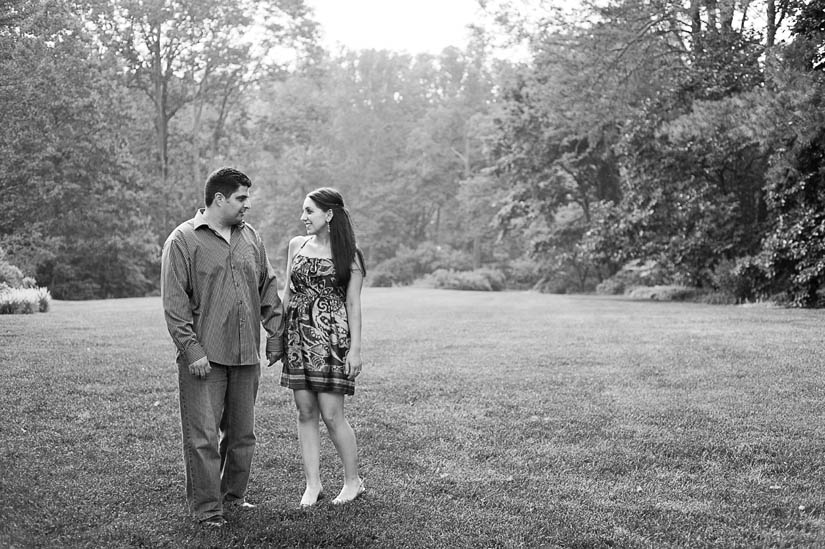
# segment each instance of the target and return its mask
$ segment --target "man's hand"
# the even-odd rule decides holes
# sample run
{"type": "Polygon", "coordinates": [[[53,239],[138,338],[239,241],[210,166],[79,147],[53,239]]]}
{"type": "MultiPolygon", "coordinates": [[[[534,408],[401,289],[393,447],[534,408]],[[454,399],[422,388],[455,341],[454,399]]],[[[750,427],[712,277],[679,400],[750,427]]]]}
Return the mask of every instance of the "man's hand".
{"type": "Polygon", "coordinates": [[[203,357],[188,366],[190,373],[195,376],[201,378],[205,377],[211,371],[211,367],[207,358],[208,357],[203,357]]]}
{"type": "Polygon", "coordinates": [[[268,362],[267,367],[270,367],[277,362],[283,358],[283,352],[270,352],[266,354],[268,362]]]}

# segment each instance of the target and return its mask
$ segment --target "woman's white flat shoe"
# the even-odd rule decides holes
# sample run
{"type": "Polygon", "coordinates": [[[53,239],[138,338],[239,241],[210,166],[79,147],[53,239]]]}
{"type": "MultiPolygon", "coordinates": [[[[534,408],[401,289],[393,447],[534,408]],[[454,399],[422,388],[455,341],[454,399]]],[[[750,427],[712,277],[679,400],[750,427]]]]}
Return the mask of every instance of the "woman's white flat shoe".
{"type": "Polygon", "coordinates": [[[353,497],[346,499],[342,498],[340,494],[336,498],[332,500],[332,505],[339,505],[348,503],[353,501],[362,495],[366,491],[363,480],[359,481],[359,485],[358,489],[353,497]]]}
{"type": "Polygon", "coordinates": [[[301,501],[299,508],[304,509],[311,507],[318,503],[320,500],[324,499],[325,495],[322,488],[314,500],[310,500],[304,496],[301,501]]]}

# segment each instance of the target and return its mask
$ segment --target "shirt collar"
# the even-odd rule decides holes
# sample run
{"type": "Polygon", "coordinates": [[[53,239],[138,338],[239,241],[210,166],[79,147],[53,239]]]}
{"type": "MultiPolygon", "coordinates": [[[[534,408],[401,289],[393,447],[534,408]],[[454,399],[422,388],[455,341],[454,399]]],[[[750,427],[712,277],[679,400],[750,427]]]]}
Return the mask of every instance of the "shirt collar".
{"type": "Polygon", "coordinates": [[[194,222],[194,228],[197,229],[205,225],[209,226],[204,213],[206,209],[202,208],[197,210],[193,220],[194,222]]]}
{"type": "MultiPolygon", "coordinates": [[[[204,214],[205,212],[205,208],[201,208],[197,210],[193,220],[194,224],[194,229],[198,230],[197,229],[203,226],[210,226],[204,214]]],[[[238,224],[232,227],[234,228],[243,229],[246,223],[247,222],[243,221],[238,224]]]]}

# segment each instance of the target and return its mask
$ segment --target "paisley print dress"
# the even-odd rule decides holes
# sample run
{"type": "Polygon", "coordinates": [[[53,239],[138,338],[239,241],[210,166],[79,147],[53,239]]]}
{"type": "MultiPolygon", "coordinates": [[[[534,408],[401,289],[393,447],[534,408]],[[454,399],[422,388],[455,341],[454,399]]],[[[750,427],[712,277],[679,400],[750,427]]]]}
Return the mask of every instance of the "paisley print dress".
{"type": "Polygon", "coordinates": [[[345,305],[346,289],[335,285],[335,268],[331,259],[303,256],[299,251],[294,259],[290,279],[290,298],[286,312],[286,354],[280,384],[291,389],[303,389],[319,392],[335,392],[353,396],[355,388],[354,380],[347,377],[344,373],[345,360],[350,346],[350,338],[347,313],[345,305]]]}

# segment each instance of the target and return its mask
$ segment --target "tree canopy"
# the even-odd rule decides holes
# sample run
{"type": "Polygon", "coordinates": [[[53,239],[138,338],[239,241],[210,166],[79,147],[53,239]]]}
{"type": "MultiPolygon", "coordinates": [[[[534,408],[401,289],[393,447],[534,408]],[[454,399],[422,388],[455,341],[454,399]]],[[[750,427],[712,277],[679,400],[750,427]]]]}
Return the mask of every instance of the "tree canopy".
{"type": "Polygon", "coordinates": [[[825,277],[822,92],[825,75],[825,3],[821,0],[688,0],[667,3],[614,0],[566,11],[542,1],[480,2],[488,20],[476,24],[467,47],[450,47],[435,55],[375,50],[326,52],[318,44],[319,26],[303,0],[129,1],[6,0],[0,6],[0,120],[7,131],[0,137],[0,187],[5,212],[0,221],[0,244],[12,261],[59,299],[144,295],[158,289],[158,248],[173,227],[200,207],[203,179],[213,168],[234,164],[253,179],[252,223],[263,233],[278,270],[289,239],[303,229],[297,220],[304,194],[320,185],[340,188],[353,212],[361,245],[378,279],[401,284],[438,269],[500,271],[514,287],[534,286],[549,291],[593,291],[621,278],[629,265],[655,265],[657,281],[725,292],[738,300],[781,297],[798,306],[818,306],[825,277]],[[502,41],[526,46],[529,57],[515,62],[498,54],[502,41]]]}

